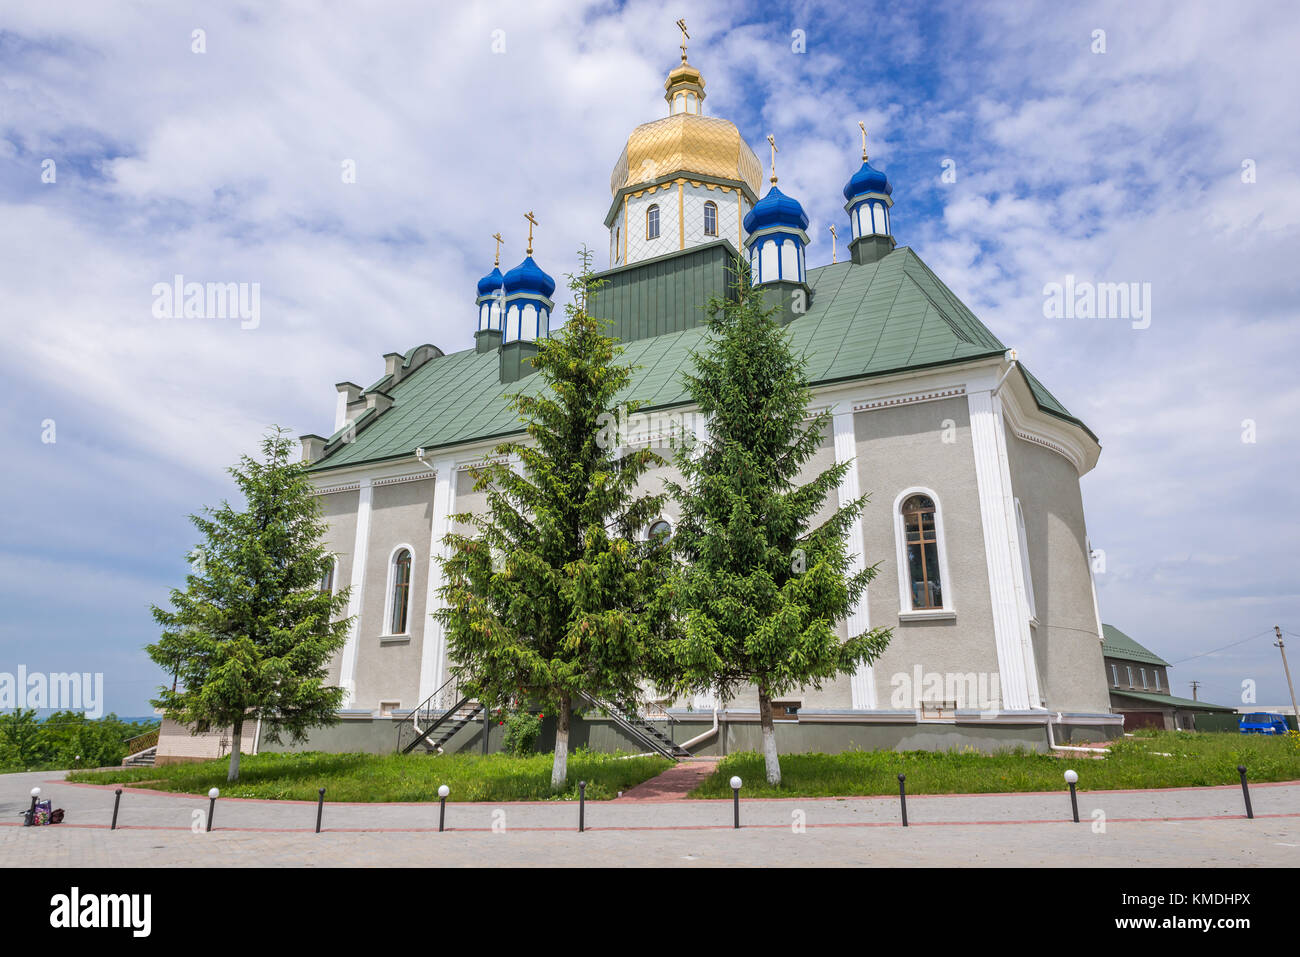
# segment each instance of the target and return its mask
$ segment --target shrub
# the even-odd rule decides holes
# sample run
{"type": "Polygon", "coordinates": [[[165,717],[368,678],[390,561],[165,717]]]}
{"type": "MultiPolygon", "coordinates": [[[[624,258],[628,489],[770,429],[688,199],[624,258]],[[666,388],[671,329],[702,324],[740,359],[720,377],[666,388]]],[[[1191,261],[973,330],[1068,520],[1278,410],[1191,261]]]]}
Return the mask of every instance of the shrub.
{"type": "Polygon", "coordinates": [[[530,712],[521,710],[510,713],[504,721],[503,749],[507,754],[520,756],[532,754],[541,731],[541,717],[530,712]]]}

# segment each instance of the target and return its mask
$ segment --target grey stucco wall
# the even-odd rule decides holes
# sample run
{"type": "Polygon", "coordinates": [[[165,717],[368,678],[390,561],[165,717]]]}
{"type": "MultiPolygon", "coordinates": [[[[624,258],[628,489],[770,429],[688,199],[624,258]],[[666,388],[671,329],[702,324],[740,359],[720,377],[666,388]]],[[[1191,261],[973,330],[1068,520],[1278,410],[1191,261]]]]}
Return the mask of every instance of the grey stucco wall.
{"type": "MultiPolygon", "coordinates": [[[[337,556],[334,576],[334,589],[338,591],[347,588],[350,584],[355,548],[356,516],[359,499],[359,490],[353,490],[328,494],[320,496],[322,515],[328,526],[325,538],[326,548],[337,556]]],[[[330,684],[337,684],[340,678],[341,652],[333,656],[328,668],[328,680],[330,684]]]]}
{"type": "Polygon", "coordinates": [[[874,667],[877,702],[881,709],[915,707],[915,669],[919,664],[923,674],[998,673],[991,603],[967,402],[964,396],[862,412],[854,416],[860,489],[871,496],[864,512],[864,545],[867,564],[879,563],[878,574],[867,590],[871,625],[893,628],[893,640],[874,667]],[[942,584],[956,610],[956,619],[935,621],[900,621],[899,574],[893,504],[903,490],[916,486],[932,489],[937,498],[947,556],[948,580],[942,584]]]}
{"type": "MultiPolygon", "coordinates": [[[[894,638],[874,668],[877,708],[915,708],[918,696],[936,697],[916,684],[915,674],[995,676],[999,672],[967,400],[964,395],[855,413],[857,467],[861,491],[869,496],[862,518],[866,563],[878,565],[878,575],[866,591],[870,624],[892,628],[894,638]],[[944,588],[957,615],[951,620],[901,620],[894,501],[902,490],[915,487],[932,489],[940,509],[947,568],[944,588]]],[[[1012,485],[1024,511],[1039,623],[1032,634],[1041,687],[1051,709],[1101,713],[1108,711],[1107,681],[1097,642],[1086,633],[1095,627],[1078,478],[1069,462],[1053,451],[1007,436],[1012,485]]],[[[430,480],[375,487],[357,662],[357,708],[377,708],[381,701],[398,701],[403,709],[417,705],[420,660],[426,631],[431,631],[425,601],[429,567],[429,537],[434,481],[430,480]],[[411,545],[414,553],[409,641],[383,641],[389,555],[399,542],[411,545]]],[[[341,554],[337,581],[344,586],[349,579],[357,492],[330,495],[331,546],[341,554]]],[[[799,702],[804,710],[852,708],[849,676],[827,681],[821,689],[800,689],[779,697],[799,702]]],[[[453,512],[483,512],[487,496],[473,490],[473,476],[466,470],[455,474],[453,512]]],[[[829,425],[815,455],[803,470],[803,481],[834,464],[834,450],[829,425]]],[[[666,478],[680,478],[670,465],[646,474],[641,489],[659,493],[666,478]]],[[[757,708],[757,695],[750,687],[728,703],[733,709],[757,708]]],[[[833,492],[814,521],[825,521],[839,504],[833,492]]],[[[676,523],[676,507],[669,501],[663,515],[676,523]]],[[[337,659],[330,674],[337,678],[337,659]]]]}
{"type": "MultiPolygon", "coordinates": [[[[775,723],[780,753],[837,753],[849,750],[943,750],[972,748],[986,752],[1023,748],[1041,752],[1049,750],[1043,725],[988,724],[975,721],[882,724],[813,720],[775,723]]],[[[277,752],[325,751],[385,754],[396,752],[397,721],[385,718],[346,718],[333,726],[313,729],[306,740],[297,745],[260,741],[258,751],[277,752]]],[[[641,753],[643,747],[601,716],[573,717],[569,746],[605,753],[641,753]]],[[[716,736],[692,749],[695,755],[711,756],[761,750],[760,727],[754,715],[739,715],[724,719],[716,736]]],[[[1067,726],[1056,730],[1057,743],[1086,743],[1114,738],[1118,727],[1106,728],[1099,724],[1067,726]]],[[[445,746],[445,753],[460,751],[476,753],[482,749],[483,723],[478,719],[460,730],[445,746]]],[[[679,717],[671,735],[678,744],[689,740],[711,728],[711,719],[693,716],[679,717]]],[[[543,754],[554,749],[555,721],[546,717],[535,749],[543,754]]],[[[488,724],[488,752],[501,751],[502,727],[488,724]]]]}
{"type": "Polygon", "coordinates": [[[426,628],[426,593],[429,571],[430,538],[434,482],[430,479],[373,487],[368,554],[362,605],[359,620],[355,707],[377,709],[381,702],[398,702],[403,709],[417,706],[420,660],[426,628]],[[410,547],[412,554],[411,581],[406,637],[389,636],[389,623],[384,620],[388,587],[390,557],[399,544],[410,547]]]}
{"type": "Polygon", "coordinates": [[[1013,493],[1021,502],[1038,623],[1031,631],[1041,690],[1051,709],[1101,713],[1109,710],[1108,680],[1098,637],[1089,564],[1086,529],[1078,475],[1073,465],[1058,453],[1008,434],[1007,446],[1013,493]]]}

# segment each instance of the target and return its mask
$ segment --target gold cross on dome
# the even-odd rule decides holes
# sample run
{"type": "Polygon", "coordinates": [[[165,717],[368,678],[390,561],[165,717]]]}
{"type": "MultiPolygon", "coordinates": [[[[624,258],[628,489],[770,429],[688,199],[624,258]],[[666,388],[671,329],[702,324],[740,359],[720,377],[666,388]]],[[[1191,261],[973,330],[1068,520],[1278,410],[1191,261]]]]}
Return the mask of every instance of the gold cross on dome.
{"type": "Polygon", "coordinates": [[[539,223],[535,218],[533,212],[531,211],[525,214],[525,218],[529,223],[529,229],[527,250],[526,254],[531,257],[533,250],[532,246],[533,240],[533,227],[539,223]]]}
{"type": "Polygon", "coordinates": [[[683,63],[687,62],[687,46],[686,42],[689,38],[684,18],[677,20],[676,24],[682,33],[682,39],[681,48],[682,52],[681,57],[683,63]]]}
{"type": "Polygon", "coordinates": [[[499,267],[499,263],[500,247],[503,241],[501,234],[498,232],[492,236],[496,243],[496,250],[494,262],[494,266],[499,267]]]}
{"type": "Polygon", "coordinates": [[[775,170],[775,160],[776,154],[779,150],[775,143],[774,136],[770,133],[767,138],[771,148],[771,172],[770,183],[775,184],[778,182],[775,170]]]}
{"type": "Polygon", "coordinates": [[[861,131],[862,145],[862,158],[865,163],[868,158],[867,154],[865,124],[860,120],[858,123],[861,131]]]}

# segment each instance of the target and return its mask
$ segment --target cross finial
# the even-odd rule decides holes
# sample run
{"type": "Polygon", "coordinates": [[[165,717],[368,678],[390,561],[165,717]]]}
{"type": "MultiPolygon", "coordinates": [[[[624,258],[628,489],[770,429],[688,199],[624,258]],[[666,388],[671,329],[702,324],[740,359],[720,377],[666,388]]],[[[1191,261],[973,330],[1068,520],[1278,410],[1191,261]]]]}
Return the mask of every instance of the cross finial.
{"type": "Polygon", "coordinates": [[[774,137],[771,133],[766,136],[771,148],[771,172],[770,183],[775,184],[778,182],[775,170],[775,160],[776,154],[779,150],[775,143],[774,137]]]}
{"type": "Polygon", "coordinates": [[[529,223],[529,229],[527,250],[526,255],[532,256],[533,231],[533,227],[539,223],[535,218],[533,212],[530,211],[525,214],[525,218],[529,223]]]}
{"type": "Polygon", "coordinates": [[[832,262],[837,264],[837,257],[836,248],[837,234],[835,225],[831,224],[829,227],[829,231],[832,237],[832,262]]]}
{"type": "Polygon", "coordinates": [[[862,145],[862,158],[865,163],[868,159],[866,143],[866,134],[864,122],[860,121],[858,123],[861,131],[862,145]]]}
{"type": "Polygon", "coordinates": [[[681,59],[683,63],[687,63],[687,45],[686,41],[689,39],[685,19],[676,20],[676,24],[682,33],[681,51],[682,49],[681,59]]]}
{"type": "Polygon", "coordinates": [[[496,251],[494,261],[494,266],[499,267],[500,247],[503,241],[503,240],[499,231],[492,236],[496,243],[496,251]]]}

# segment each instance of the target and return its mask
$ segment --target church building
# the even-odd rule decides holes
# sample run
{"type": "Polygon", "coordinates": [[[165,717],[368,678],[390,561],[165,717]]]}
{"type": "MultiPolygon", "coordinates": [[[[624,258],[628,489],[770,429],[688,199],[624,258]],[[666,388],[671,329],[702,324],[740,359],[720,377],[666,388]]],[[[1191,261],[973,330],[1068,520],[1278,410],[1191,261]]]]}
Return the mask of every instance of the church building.
{"type": "MultiPolygon", "coordinates": [[[[1098,462],[1100,441],[930,269],[915,250],[896,241],[894,185],[862,152],[845,155],[843,196],[792,197],[778,189],[775,164],[765,185],[763,164],[733,122],[707,114],[705,77],[687,61],[685,45],[665,84],[666,115],[634,128],[613,166],[606,217],[608,265],[589,311],[609,321],[635,371],[626,396],[649,403],[625,444],[665,442],[673,430],[708,431],[687,397],[681,376],[706,340],[704,307],[711,296],[733,296],[737,259],[743,256],[806,364],[816,410],[833,414],[808,473],[851,460],[838,501],[871,495],[849,543],[856,567],[878,563],[878,574],[840,630],[845,636],[883,625],[894,634],[881,659],[851,675],[785,696],[778,704],[778,740],[782,750],[838,750],[851,747],[1051,746],[1115,737],[1123,719],[1111,711],[1080,481],[1098,462]],[[843,207],[842,250],[820,265],[809,265],[806,202],[843,207]]],[[[526,257],[503,273],[499,263],[463,295],[463,331],[456,342],[398,344],[371,385],[339,382],[331,434],[302,436],[303,453],[329,524],[328,545],[338,558],[326,588],[350,587],[351,632],[329,675],[346,691],[343,730],[322,728],[310,746],[389,751],[402,740],[398,727],[427,728],[431,716],[457,708],[458,727],[473,730],[477,705],[447,692],[454,666],[435,620],[453,515],[486,508],[469,470],[522,430],[506,396],[539,387],[529,360],[555,328],[555,281],[535,259],[532,213],[526,257]]],[[[573,743],[644,750],[635,729],[646,727],[697,754],[757,747],[757,694],[727,700],[648,701],[644,714],[589,715],[573,743]]],[[[672,534],[672,501],[647,534],[672,534]]],[[[648,476],[645,488],[659,491],[668,466],[648,476]]]]}

